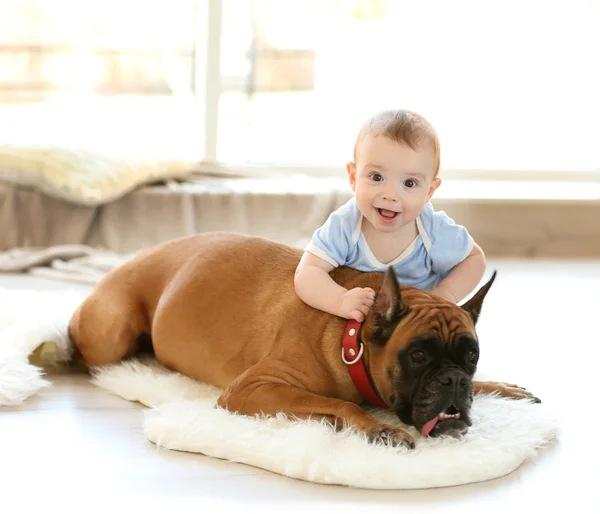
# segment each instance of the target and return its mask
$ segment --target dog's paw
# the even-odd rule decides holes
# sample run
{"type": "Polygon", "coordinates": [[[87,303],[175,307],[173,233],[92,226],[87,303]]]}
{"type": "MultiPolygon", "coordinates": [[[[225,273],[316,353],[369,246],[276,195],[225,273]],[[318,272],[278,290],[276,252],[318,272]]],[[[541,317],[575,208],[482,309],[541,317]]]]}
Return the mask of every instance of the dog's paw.
{"type": "Polygon", "coordinates": [[[482,393],[485,394],[498,394],[503,397],[519,400],[524,399],[530,400],[533,403],[540,403],[542,401],[524,388],[515,384],[511,384],[504,382],[484,382],[474,381],[473,383],[476,394],[482,393]]]}
{"type": "Polygon", "coordinates": [[[499,387],[499,393],[504,397],[515,399],[529,399],[533,403],[541,403],[541,400],[528,391],[524,388],[515,384],[502,383],[498,383],[499,387]]]}
{"type": "Polygon", "coordinates": [[[368,432],[367,435],[369,442],[376,443],[381,443],[396,447],[404,447],[408,449],[415,449],[415,443],[413,437],[406,431],[400,428],[389,426],[385,426],[383,427],[379,427],[368,432]]]}

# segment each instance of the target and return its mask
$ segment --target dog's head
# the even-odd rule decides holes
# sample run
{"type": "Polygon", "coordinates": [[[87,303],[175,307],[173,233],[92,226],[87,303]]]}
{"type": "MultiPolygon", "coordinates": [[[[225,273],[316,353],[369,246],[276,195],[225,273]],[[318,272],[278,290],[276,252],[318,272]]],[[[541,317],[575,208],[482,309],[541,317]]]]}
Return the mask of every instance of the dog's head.
{"type": "Polygon", "coordinates": [[[496,276],[495,272],[489,281],[466,303],[460,307],[436,295],[413,288],[400,288],[395,275],[391,270],[387,272],[373,306],[362,327],[361,338],[368,348],[368,366],[378,391],[404,423],[415,426],[423,435],[438,436],[444,435],[457,436],[463,435],[471,424],[470,411],[473,399],[473,377],[479,357],[479,346],[475,328],[484,298],[496,276]]]}

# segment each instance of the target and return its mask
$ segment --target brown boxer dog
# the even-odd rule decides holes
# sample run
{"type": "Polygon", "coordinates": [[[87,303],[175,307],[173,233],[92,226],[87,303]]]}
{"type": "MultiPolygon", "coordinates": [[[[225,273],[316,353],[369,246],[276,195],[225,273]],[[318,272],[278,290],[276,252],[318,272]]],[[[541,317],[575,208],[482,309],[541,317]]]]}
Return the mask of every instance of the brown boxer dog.
{"type": "MultiPolygon", "coordinates": [[[[245,415],[285,413],[291,417],[325,419],[337,427],[350,426],[370,439],[413,448],[414,440],[404,429],[378,422],[359,406],[369,394],[358,390],[344,361],[357,354],[352,350],[342,360],[342,342],[348,321],[305,305],[294,292],[294,273],[303,251],[265,239],[229,233],[211,233],[175,239],[144,252],[106,275],[77,309],[69,323],[69,335],[86,366],[100,366],[115,363],[138,352],[141,341],[150,338],[155,357],[165,367],[225,390],[216,403],[221,407],[245,415]]],[[[484,298],[496,275],[461,307],[430,293],[410,287],[399,287],[394,273],[365,273],[341,266],[331,272],[335,281],[347,288],[370,287],[378,292],[375,302],[363,325],[352,332],[361,351],[352,361],[364,371],[371,396],[394,411],[404,423],[415,426],[424,436],[459,435],[467,431],[474,392],[496,392],[507,397],[536,399],[519,387],[503,383],[471,381],[480,355],[475,327],[484,298]]]]}

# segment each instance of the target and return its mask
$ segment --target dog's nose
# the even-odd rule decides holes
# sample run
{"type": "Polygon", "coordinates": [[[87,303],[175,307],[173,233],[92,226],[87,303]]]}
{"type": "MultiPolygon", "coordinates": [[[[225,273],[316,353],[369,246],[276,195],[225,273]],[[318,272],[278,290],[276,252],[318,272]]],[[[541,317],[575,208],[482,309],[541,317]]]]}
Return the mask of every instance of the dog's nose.
{"type": "Polygon", "coordinates": [[[462,388],[467,387],[468,381],[464,374],[459,371],[452,370],[448,370],[439,374],[437,377],[437,381],[443,386],[449,388],[462,388]]]}

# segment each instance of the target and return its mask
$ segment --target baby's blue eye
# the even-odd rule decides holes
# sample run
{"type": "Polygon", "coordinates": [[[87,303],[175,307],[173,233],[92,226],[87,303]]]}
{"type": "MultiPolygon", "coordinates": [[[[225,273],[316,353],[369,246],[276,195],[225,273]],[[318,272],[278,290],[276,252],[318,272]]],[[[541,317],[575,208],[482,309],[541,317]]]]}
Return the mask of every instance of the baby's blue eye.
{"type": "Polygon", "coordinates": [[[376,182],[380,182],[384,180],[383,179],[382,175],[378,173],[375,173],[371,175],[372,180],[376,182]]]}

